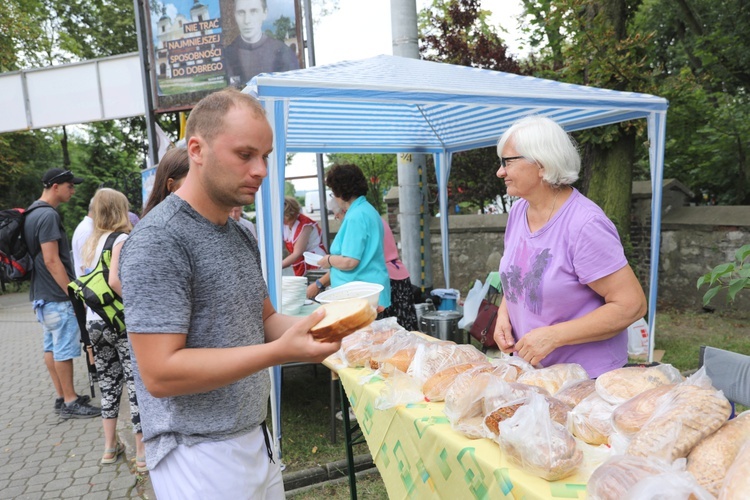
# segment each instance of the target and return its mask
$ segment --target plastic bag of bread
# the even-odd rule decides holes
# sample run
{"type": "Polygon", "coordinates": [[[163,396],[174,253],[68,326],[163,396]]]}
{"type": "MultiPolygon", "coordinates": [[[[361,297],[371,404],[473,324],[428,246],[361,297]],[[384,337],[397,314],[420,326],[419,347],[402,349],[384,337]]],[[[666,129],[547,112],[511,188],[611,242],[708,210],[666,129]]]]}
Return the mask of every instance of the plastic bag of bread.
{"type": "Polygon", "coordinates": [[[418,346],[411,364],[406,372],[421,384],[424,384],[426,380],[436,373],[451,366],[466,363],[479,363],[488,361],[486,355],[472,345],[458,345],[454,343],[431,342],[422,344],[418,346]]]}
{"type": "MultiPolygon", "coordinates": [[[[510,401],[488,412],[488,399],[486,396],[484,405],[485,409],[485,413],[484,424],[489,434],[496,436],[499,432],[499,423],[513,416],[520,407],[528,402],[529,393],[518,400],[510,401]]],[[[562,425],[566,425],[568,413],[571,409],[569,406],[552,396],[542,394],[549,407],[549,413],[552,420],[562,425]]]]}
{"type": "Polygon", "coordinates": [[[595,380],[588,379],[584,380],[578,380],[567,384],[556,393],[555,397],[572,408],[579,404],[582,400],[595,391],[595,380]]]}
{"type": "Polygon", "coordinates": [[[731,406],[721,391],[712,388],[706,388],[683,382],[662,397],[653,415],[632,438],[626,452],[631,455],[640,456],[659,457],[671,462],[678,458],[684,458],[701,440],[717,431],[727,420],[731,412],[731,406]]]}
{"type": "Polygon", "coordinates": [[[493,362],[504,363],[508,364],[514,367],[517,371],[516,378],[523,373],[528,371],[532,371],[537,370],[532,365],[522,358],[520,356],[508,354],[500,352],[497,357],[493,358],[493,362]]]}
{"type": "Polygon", "coordinates": [[[615,430],[620,433],[626,436],[631,436],[640,430],[651,417],[658,406],[662,398],[677,386],[674,384],[667,384],[646,391],[639,394],[625,402],[617,406],[612,414],[612,423],[615,430]]]}
{"type": "Polygon", "coordinates": [[[541,387],[547,390],[551,395],[555,395],[565,384],[580,380],[589,380],[588,372],[580,365],[575,363],[562,363],[547,367],[525,372],[518,377],[517,382],[541,387]]]}
{"type": "Polygon", "coordinates": [[[664,385],[681,382],[683,378],[677,369],[667,363],[650,367],[625,367],[609,371],[599,376],[596,381],[596,390],[603,399],[614,404],[622,403],[645,391],[664,385]]]}
{"type": "Polygon", "coordinates": [[[384,319],[375,321],[368,326],[344,338],[341,343],[340,356],[345,365],[351,367],[360,367],[369,366],[369,361],[373,351],[373,347],[383,343],[394,334],[398,331],[405,331],[397,322],[395,318],[390,317],[384,319]]]}
{"type": "Polygon", "coordinates": [[[464,363],[448,367],[436,373],[426,380],[422,387],[422,391],[426,399],[433,402],[438,401],[443,401],[448,390],[455,380],[458,375],[467,371],[477,369],[476,373],[492,371],[493,367],[488,361],[464,363]]]}
{"type": "Polygon", "coordinates": [[[419,336],[407,331],[399,331],[394,334],[382,344],[373,347],[370,362],[370,367],[374,370],[379,370],[382,375],[387,376],[391,374],[394,369],[406,373],[419,345],[429,342],[429,341],[419,336]]]}
{"type": "Polygon", "coordinates": [[[733,463],[728,470],[718,495],[718,500],[743,500],[747,498],[750,491],[750,443],[746,443],[739,451],[733,463]]]}
{"type": "Polygon", "coordinates": [[[470,438],[488,437],[483,425],[485,392],[496,386],[507,384],[502,378],[496,376],[489,372],[484,372],[477,370],[469,370],[457,376],[453,383],[447,391],[445,397],[445,405],[443,411],[448,418],[452,428],[470,438]]]}
{"type": "Polygon", "coordinates": [[[679,460],[671,464],[661,460],[647,457],[635,457],[627,455],[614,455],[607,460],[594,471],[590,477],[587,486],[587,497],[592,500],[614,500],[631,499],[635,500],[660,499],[708,500],[712,497],[700,487],[692,476],[684,470],[684,460],[679,460]]]}
{"type": "Polygon", "coordinates": [[[727,422],[717,431],[699,442],[687,457],[687,470],[693,474],[697,481],[713,495],[717,497],[728,470],[733,463],[743,445],[750,442],[750,410],[742,413],[735,418],[727,422]]]}
{"type": "Polygon", "coordinates": [[[396,369],[385,381],[380,393],[374,402],[375,409],[384,410],[398,406],[413,403],[423,402],[424,398],[419,384],[411,377],[396,369]]]}
{"type": "Polygon", "coordinates": [[[533,394],[528,398],[528,403],[519,407],[513,416],[499,423],[499,434],[496,440],[510,461],[526,471],[550,481],[558,480],[571,475],[582,462],[583,454],[578,448],[575,440],[565,427],[553,421],[550,417],[548,404],[541,394],[533,394]]]}
{"type": "Polygon", "coordinates": [[[572,409],[568,415],[568,428],[572,433],[575,436],[589,444],[596,445],[607,444],[610,436],[613,432],[611,417],[615,406],[601,398],[596,392],[593,392],[572,409]]]}

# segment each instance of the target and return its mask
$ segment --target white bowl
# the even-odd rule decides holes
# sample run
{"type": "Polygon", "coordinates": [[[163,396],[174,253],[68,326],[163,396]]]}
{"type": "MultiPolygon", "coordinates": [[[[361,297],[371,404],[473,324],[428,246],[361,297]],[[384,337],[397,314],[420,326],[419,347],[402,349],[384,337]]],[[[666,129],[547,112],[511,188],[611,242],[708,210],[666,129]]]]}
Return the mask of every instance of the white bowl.
{"type": "Polygon", "coordinates": [[[354,281],[325,291],[320,293],[316,296],[316,300],[321,303],[327,303],[354,298],[365,298],[372,306],[377,308],[380,293],[384,290],[383,285],[358,281],[354,281]]]}
{"type": "Polygon", "coordinates": [[[312,252],[305,252],[303,253],[304,259],[304,261],[309,265],[318,267],[318,263],[319,263],[323,256],[312,252]]]}

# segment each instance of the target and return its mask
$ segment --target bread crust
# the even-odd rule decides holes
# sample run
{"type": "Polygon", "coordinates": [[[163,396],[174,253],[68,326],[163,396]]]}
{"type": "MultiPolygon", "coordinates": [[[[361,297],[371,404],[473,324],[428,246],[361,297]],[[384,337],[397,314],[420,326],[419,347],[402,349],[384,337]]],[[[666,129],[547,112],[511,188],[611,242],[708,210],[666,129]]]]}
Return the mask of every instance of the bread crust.
{"type": "Polygon", "coordinates": [[[317,324],[310,329],[310,333],[314,339],[320,342],[334,342],[338,341],[373,322],[377,316],[376,310],[364,299],[349,299],[344,301],[339,301],[321,305],[321,307],[326,309],[326,316],[317,324]]]}

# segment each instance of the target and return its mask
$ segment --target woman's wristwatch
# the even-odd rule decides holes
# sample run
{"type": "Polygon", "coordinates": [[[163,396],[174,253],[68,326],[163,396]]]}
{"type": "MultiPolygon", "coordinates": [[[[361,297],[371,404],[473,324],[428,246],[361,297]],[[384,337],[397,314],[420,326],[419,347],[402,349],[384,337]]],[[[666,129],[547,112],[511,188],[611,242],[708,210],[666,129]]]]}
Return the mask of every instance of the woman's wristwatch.
{"type": "Polygon", "coordinates": [[[324,285],[323,284],[320,280],[321,279],[316,279],[315,282],[316,287],[320,290],[324,289],[324,285]]]}

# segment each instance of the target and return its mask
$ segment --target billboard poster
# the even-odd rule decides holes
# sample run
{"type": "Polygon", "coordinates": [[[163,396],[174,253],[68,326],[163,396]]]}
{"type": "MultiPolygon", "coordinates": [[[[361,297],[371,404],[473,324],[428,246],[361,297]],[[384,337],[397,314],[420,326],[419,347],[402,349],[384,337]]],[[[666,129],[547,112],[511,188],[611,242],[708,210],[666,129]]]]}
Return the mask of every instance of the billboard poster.
{"type": "Polygon", "coordinates": [[[146,0],[150,47],[149,51],[155,112],[175,111],[189,109],[205,95],[228,86],[242,88],[258,73],[285,71],[300,68],[303,60],[301,46],[301,21],[297,0],[146,0]]]}

